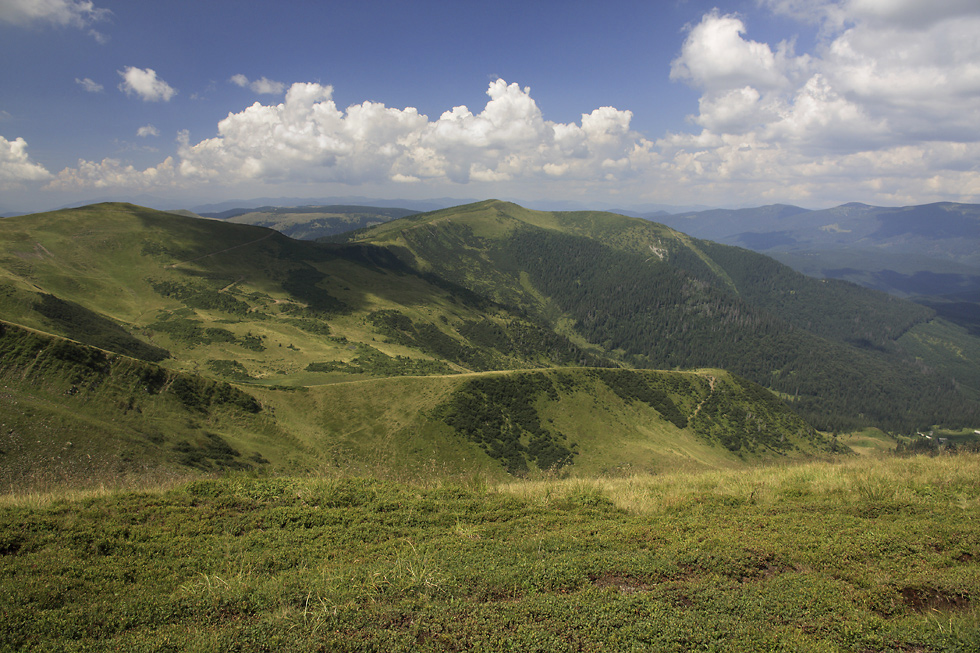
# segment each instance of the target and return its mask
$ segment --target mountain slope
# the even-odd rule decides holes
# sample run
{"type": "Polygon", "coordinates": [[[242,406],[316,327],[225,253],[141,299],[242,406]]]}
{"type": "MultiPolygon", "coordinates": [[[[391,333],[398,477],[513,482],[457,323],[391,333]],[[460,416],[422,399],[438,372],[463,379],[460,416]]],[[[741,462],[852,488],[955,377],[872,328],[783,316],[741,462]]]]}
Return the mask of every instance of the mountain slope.
{"type": "Polygon", "coordinates": [[[893,428],[909,428],[911,420],[973,420],[977,414],[976,397],[959,393],[949,375],[926,372],[895,344],[898,337],[933,317],[930,310],[846,283],[809,279],[764,257],[688,237],[667,227],[642,220],[597,212],[552,213],[531,211],[504,202],[490,201],[408,218],[351,234],[352,241],[384,245],[416,269],[431,271],[553,325],[574,340],[601,347],[629,365],[660,368],[715,366],[727,368],[792,397],[807,418],[828,429],[852,426],[866,420],[893,428]]]}
{"type": "Polygon", "coordinates": [[[935,423],[961,425],[976,417],[975,383],[955,383],[942,369],[969,375],[970,366],[958,363],[937,342],[969,337],[957,331],[919,331],[932,323],[928,310],[847,284],[808,279],[760,256],[700,240],[643,220],[594,212],[548,213],[490,201],[384,223],[331,244],[293,240],[269,229],[162,213],[130,205],[108,204],[0,220],[0,311],[8,323],[2,374],[7,391],[29,414],[5,407],[2,421],[19,433],[16,446],[2,447],[6,461],[42,460],[52,469],[102,448],[120,470],[245,468],[300,472],[337,467],[405,473],[535,474],[557,469],[577,474],[728,465],[826,452],[834,447],[787,407],[826,430],[870,423],[902,431],[935,423]],[[211,400],[235,389],[258,411],[212,411],[211,400]],[[140,375],[164,379],[159,392],[146,391],[140,375]],[[31,443],[62,442],[39,453],[31,443]],[[777,391],[785,402],[740,377],[777,391]]]}
{"type": "Polygon", "coordinates": [[[4,400],[0,416],[4,437],[0,450],[0,488],[41,487],[61,481],[84,483],[149,473],[163,475],[194,471],[246,470],[305,473],[342,469],[347,472],[455,476],[480,474],[492,477],[562,469],[584,475],[743,465],[747,462],[831,452],[834,445],[763,389],[719,370],[680,373],[602,369],[570,369],[382,379],[299,388],[234,386],[197,375],[187,374],[0,322],[0,371],[4,400]]]}
{"type": "Polygon", "coordinates": [[[293,240],[268,229],[181,217],[131,206],[110,204],[0,221],[0,306],[6,319],[102,347],[128,333],[130,348],[110,347],[116,351],[157,361],[169,354],[168,366],[189,371],[206,370],[237,380],[304,385],[365,375],[411,374],[575,364],[603,364],[599,355],[587,353],[536,323],[439,279],[415,273],[386,251],[362,246],[325,246],[293,240]],[[475,333],[476,347],[459,331],[475,333]]]}

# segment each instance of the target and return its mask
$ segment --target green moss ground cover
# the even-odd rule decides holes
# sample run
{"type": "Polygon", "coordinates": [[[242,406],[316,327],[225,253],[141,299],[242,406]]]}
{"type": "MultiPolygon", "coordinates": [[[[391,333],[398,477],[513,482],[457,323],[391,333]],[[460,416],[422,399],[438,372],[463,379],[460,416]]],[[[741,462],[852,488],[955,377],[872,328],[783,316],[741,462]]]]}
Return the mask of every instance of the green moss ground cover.
{"type": "Polygon", "coordinates": [[[980,649],[980,563],[980,487],[976,482],[980,456],[968,454],[952,457],[898,459],[612,480],[524,482],[503,486],[404,483],[350,478],[309,480],[236,477],[196,481],[167,489],[35,497],[4,497],[0,509],[0,650],[79,651],[84,650],[415,651],[420,650],[621,651],[975,651],[980,649]]]}

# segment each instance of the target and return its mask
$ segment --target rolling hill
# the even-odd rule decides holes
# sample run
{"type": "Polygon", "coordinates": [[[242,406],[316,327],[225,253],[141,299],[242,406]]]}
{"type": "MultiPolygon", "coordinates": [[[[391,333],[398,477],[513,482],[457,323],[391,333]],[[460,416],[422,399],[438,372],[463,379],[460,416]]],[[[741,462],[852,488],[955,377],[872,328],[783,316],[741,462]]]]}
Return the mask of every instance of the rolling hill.
{"type": "Polygon", "coordinates": [[[331,467],[498,477],[558,471],[583,475],[641,470],[738,466],[749,462],[829,453],[837,443],[814,430],[874,424],[900,431],[932,424],[965,425],[978,417],[973,369],[939,355],[970,337],[940,325],[930,310],[849,284],[809,279],[762,256],[696,239],[645,220],[599,212],[550,213],[489,201],[386,222],[328,243],[293,240],[271,229],[164,213],[127,204],[106,204],[0,220],[0,372],[5,388],[0,466],[5,484],[118,474],[243,469],[306,473],[331,467]],[[914,351],[902,344],[927,329],[914,351]]]}
{"type": "MultiPolygon", "coordinates": [[[[898,429],[911,427],[909,420],[975,420],[977,375],[967,372],[954,379],[948,374],[929,370],[898,343],[905,335],[929,325],[935,315],[929,309],[842,281],[812,279],[752,252],[692,238],[660,224],[601,212],[554,213],[531,211],[509,203],[490,201],[407,218],[351,234],[347,241],[385,246],[416,270],[431,272],[553,326],[574,341],[597,345],[622,364],[633,367],[671,368],[723,367],[783,394],[809,420],[823,429],[848,428],[867,422],[898,429]]],[[[971,336],[957,330],[956,343],[942,342],[961,351],[971,336]]]]}

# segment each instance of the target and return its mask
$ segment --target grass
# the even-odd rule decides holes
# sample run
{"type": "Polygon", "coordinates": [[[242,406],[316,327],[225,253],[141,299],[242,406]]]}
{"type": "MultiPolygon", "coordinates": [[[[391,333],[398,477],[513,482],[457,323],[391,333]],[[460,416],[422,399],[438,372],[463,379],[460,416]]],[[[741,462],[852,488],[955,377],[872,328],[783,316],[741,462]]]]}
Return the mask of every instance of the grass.
{"type": "Polygon", "coordinates": [[[980,647],[978,543],[980,539],[980,455],[954,457],[862,459],[750,469],[585,480],[449,483],[435,479],[402,483],[344,476],[314,479],[229,477],[115,491],[2,497],[0,507],[0,650],[236,650],[411,651],[422,650],[972,651],[980,647]]]}
{"type": "Polygon", "coordinates": [[[876,455],[894,451],[897,445],[897,439],[876,428],[867,428],[856,432],[843,434],[840,438],[840,442],[856,453],[863,455],[876,455]]]}
{"type": "MultiPolygon", "coordinates": [[[[251,470],[271,475],[348,474],[412,478],[435,472],[440,478],[479,475],[501,480],[507,477],[506,454],[513,450],[527,463],[522,471],[546,478],[556,462],[548,446],[574,461],[562,471],[571,476],[609,476],[682,469],[748,467],[760,461],[829,455],[827,448],[799,436],[800,420],[785,424],[766,418],[769,427],[784,433],[792,451],[731,451],[699,430],[693,416],[723,425],[725,410],[764,417],[774,404],[750,395],[717,369],[686,374],[646,371],[570,369],[357,380],[309,387],[256,386],[250,383],[235,387],[200,376],[184,375],[7,324],[0,335],[0,378],[6,410],[0,410],[0,491],[43,490],[59,485],[92,486],[109,475],[137,476],[188,471],[251,470]],[[672,388],[681,378],[695,384],[697,393],[670,390],[671,397],[652,394],[651,388],[672,388]],[[472,389],[487,395],[487,411],[473,411],[472,389]],[[490,440],[471,435],[491,419],[490,440]],[[726,399],[709,411],[707,399],[724,392],[726,399]],[[503,424],[511,424],[506,442],[494,439],[503,424]]],[[[248,368],[237,358],[208,359],[208,368],[246,380],[248,368]]]]}

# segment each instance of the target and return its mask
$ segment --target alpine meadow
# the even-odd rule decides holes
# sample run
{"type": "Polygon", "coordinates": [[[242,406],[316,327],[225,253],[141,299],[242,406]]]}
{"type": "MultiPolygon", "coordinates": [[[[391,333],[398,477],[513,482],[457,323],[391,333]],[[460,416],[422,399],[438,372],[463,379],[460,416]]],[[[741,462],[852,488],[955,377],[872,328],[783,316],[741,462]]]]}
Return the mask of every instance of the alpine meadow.
{"type": "Polygon", "coordinates": [[[693,237],[652,221],[603,211],[550,212],[490,200],[428,212],[348,206],[266,207],[210,217],[109,203],[0,219],[0,589],[3,605],[0,650],[363,650],[968,651],[980,648],[978,609],[980,339],[927,306],[841,280],[808,277],[762,254],[693,237]]]}
{"type": "Polygon", "coordinates": [[[980,653],[980,0],[560,0],[300,2],[252,1],[0,0],[0,653],[417,653],[980,653]]]}

